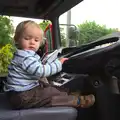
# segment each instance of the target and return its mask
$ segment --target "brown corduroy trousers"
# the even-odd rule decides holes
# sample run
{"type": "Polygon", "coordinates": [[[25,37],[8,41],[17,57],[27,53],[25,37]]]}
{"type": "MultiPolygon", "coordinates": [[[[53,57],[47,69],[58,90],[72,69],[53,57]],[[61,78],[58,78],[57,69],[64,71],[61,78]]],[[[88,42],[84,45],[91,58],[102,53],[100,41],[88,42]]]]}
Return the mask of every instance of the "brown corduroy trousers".
{"type": "Polygon", "coordinates": [[[69,95],[69,93],[65,90],[58,87],[52,86],[48,84],[42,84],[38,86],[30,90],[29,90],[22,92],[18,92],[12,91],[7,93],[8,98],[10,102],[14,109],[22,109],[35,108],[44,107],[61,106],[71,106],[75,107],[76,105],[76,97],[73,95],[69,95]]]}

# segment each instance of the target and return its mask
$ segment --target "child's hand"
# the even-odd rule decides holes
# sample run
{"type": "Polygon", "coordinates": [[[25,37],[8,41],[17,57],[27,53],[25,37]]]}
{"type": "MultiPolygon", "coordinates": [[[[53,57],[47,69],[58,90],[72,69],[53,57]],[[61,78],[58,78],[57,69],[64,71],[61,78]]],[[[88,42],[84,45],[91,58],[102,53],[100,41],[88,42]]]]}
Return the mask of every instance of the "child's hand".
{"type": "Polygon", "coordinates": [[[62,64],[67,60],[69,59],[67,58],[61,58],[59,59],[62,64]]]}

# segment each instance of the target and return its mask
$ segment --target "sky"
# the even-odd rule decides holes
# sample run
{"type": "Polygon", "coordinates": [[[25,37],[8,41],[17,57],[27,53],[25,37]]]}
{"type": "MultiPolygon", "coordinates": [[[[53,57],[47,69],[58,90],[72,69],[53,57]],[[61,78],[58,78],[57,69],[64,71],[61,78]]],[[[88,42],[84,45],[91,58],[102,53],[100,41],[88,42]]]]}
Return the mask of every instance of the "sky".
{"type": "MultiPolygon", "coordinates": [[[[84,0],[84,1],[80,3],[73,8],[71,10],[71,24],[75,24],[76,25],[81,24],[87,20],[88,21],[94,21],[98,24],[102,25],[106,25],[106,27],[111,28],[118,28],[120,29],[120,0],[84,0]]],[[[19,18],[17,17],[13,18],[12,16],[13,23],[15,27],[19,22],[20,22],[24,20],[27,20],[27,18],[19,18]]],[[[66,19],[66,13],[62,15],[61,15],[59,19],[59,21],[61,24],[65,24],[67,20],[66,19]]],[[[34,20],[39,23],[41,21],[39,20],[34,20]]]]}

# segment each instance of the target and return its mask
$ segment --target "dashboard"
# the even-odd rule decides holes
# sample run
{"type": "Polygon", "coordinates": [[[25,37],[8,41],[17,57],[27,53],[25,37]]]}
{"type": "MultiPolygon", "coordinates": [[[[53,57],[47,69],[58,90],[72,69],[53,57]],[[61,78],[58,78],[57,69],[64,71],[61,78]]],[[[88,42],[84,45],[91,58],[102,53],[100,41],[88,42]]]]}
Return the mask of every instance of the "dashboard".
{"type": "Polygon", "coordinates": [[[109,72],[108,65],[111,66],[111,64],[116,63],[113,61],[120,61],[120,41],[119,36],[117,37],[112,37],[108,39],[103,40],[94,42],[87,45],[84,45],[80,47],[72,48],[63,49],[61,55],[60,53],[60,57],[67,57],[70,59],[66,61],[65,62],[63,65],[63,69],[60,73],[53,77],[54,79],[53,84],[59,86],[61,86],[67,84],[76,79],[84,75],[84,76],[93,75],[91,76],[97,75],[106,74],[106,71],[109,72]]]}

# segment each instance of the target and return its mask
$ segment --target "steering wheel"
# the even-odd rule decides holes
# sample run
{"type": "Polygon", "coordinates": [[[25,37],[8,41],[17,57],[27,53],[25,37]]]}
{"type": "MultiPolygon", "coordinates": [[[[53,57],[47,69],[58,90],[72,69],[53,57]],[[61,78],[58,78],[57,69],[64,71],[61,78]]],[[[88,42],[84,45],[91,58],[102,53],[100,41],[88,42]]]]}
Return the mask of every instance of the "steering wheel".
{"type": "Polygon", "coordinates": [[[72,55],[69,55],[69,60],[64,62],[63,67],[63,71],[69,73],[88,74],[97,74],[101,73],[101,71],[105,70],[105,67],[109,61],[110,60],[114,58],[112,57],[117,57],[119,55],[120,57],[120,52],[119,54],[120,48],[120,42],[119,37],[114,37],[112,38],[107,39],[100,41],[94,42],[90,44],[85,45],[79,49],[78,49],[72,53],[69,53],[72,55]],[[115,55],[118,54],[117,56],[115,55]]]}

